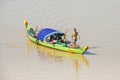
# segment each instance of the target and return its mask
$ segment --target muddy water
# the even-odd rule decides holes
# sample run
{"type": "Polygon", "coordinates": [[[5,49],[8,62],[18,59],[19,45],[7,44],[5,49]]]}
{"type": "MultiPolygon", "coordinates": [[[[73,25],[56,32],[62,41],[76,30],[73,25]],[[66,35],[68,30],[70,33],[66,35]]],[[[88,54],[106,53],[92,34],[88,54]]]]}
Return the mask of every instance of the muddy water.
{"type": "Polygon", "coordinates": [[[106,0],[102,1],[88,0],[81,1],[77,0],[73,1],[74,0],[25,0],[27,1],[21,0],[0,0],[0,80],[102,80],[108,80],[119,79],[120,69],[120,62],[119,64],[120,58],[119,50],[120,48],[120,36],[119,38],[120,32],[120,22],[119,24],[120,19],[119,15],[120,13],[119,8],[120,10],[120,0],[106,0]],[[67,32],[67,38],[70,39],[70,34],[73,27],[76,27],[79,32],[82,38],[77,42],[81,47],[85,45],[89,45],[89,50],[84,55],[74,54],[64,52],[51,49],[41,46],[39,46],[31,42],[27,37],[23,23],[24,19],[28,20],[29,24],[34,28],[37,26],[40,28],[49,27],[57,29],[63,32],[66,30],[67,32]]]}

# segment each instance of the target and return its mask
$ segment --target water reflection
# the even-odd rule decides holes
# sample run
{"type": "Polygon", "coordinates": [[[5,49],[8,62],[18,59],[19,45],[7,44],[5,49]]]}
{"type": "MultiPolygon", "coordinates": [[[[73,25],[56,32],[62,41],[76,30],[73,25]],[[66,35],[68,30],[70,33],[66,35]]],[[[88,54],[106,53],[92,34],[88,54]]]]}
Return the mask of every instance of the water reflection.
{"type": "MultiPolygon", "coordinates": [[[[77,74],[80,72],[78,72],[80,67],[82,66],[80,65],[84,65],[88,67],[89,69],[89,61],[81,54],[75,54],[61,51],[52,49],[47,47],[41,46],[34,43],[28,39],[27,40],[27,53],[26,51],[27,56],[29,56],[31,52],[30,53],[31,49],[35,49],[35,50],[38,55],[40,59],[49,60],[49,61],[58,62],[63,63],[61,62],[70,61],[72,63],[74,71],[75,71],[77,77],[77,74]]],[[[70,64],[68,62],[66,63],[70,64]]]]}

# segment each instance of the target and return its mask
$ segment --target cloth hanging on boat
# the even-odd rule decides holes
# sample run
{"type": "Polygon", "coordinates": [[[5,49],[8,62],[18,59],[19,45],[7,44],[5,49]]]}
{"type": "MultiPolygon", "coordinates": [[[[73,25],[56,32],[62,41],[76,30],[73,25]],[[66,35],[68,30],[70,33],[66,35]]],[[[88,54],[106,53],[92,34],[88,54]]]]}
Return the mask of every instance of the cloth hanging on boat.
{"type": "Polygon", "coordinates": [[[57,35],[61,36],[65,34],[63,33],[62,33],[56,30],[49,28],[45,28],[41,30],[40,30],[37,35],[37,39],[43,41],[45,41],[47,37],[49,37],[51,35],[57,35]]]}

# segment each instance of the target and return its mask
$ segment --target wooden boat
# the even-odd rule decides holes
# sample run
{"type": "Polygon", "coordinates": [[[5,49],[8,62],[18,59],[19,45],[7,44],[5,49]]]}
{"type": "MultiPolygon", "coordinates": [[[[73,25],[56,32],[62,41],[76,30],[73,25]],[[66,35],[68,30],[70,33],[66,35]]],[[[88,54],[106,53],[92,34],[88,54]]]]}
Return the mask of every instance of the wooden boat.
{"type": "Polygon", "coordinates": [[[72,53],[83,54],[87,51],[88,47],[89,46],[83,46],[85,47],[78,49],[80,48],[73,48],[66,46],[69,44],[67,43],[63,43],[58,41],[56,42],[52,42],[52,43],[46,39],[50,38],[51,35],[55,35],[53,36],[59,35],[60,37],[64,35],[65,34],[57,30],[49,28],[40,29],[37,35],[37,37],[35,36],[35,32],[34,31],[30,26],[26,20],[24,20],[24,25],[25,25],[28,36],[31,41],[37,44],[51,48],[63,51],[72,53]]]}

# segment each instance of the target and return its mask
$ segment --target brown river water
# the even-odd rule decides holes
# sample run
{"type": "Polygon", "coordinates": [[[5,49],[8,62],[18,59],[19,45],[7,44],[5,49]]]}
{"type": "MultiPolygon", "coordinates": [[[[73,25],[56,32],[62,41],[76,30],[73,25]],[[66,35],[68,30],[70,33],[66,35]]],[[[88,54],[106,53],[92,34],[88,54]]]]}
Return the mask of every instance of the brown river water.
{"type": "Polygon", "coordinates": [[[119,80],[120,70],[120,36],[120,1],[118,0],[0,0],[0,80],[119,80]],[[67,39],[71,40],[70,36],[72,28],[76,27],[80,35],[80,39],[76,43],[82,47],[88,44],[89,48],[88,51],[83,55],[64,52],[44,47],[36,44],[30,41],[27,37],[23,22],[25,18],[28,21],[31,27],[35,28],[37,26],[40,28],[51,27],[49,28],[54,28],[63,32],[66,31],[67,33],[67,39]]]}

